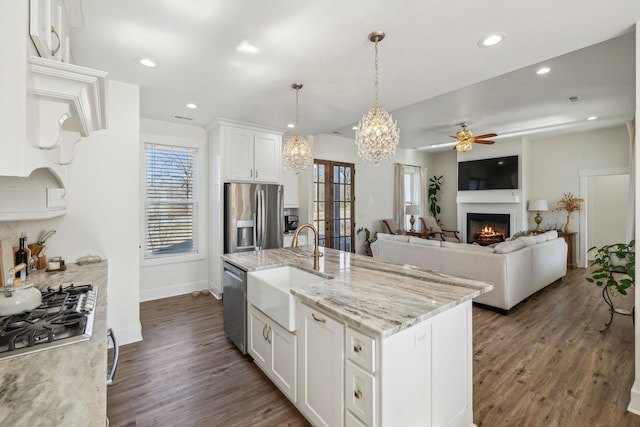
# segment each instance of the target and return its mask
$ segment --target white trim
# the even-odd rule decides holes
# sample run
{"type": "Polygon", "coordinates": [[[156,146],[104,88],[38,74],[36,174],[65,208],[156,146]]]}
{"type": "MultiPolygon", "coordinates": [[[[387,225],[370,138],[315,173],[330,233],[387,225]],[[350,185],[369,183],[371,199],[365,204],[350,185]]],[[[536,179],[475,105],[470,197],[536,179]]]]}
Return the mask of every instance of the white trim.
{"type": "MultiPolygon", "coordinates": [[[[579,228],[577,238],[577,245],[576,262],[578,267],[587,268],[588,258],[586,254],[587,253],[588,229],[587,225],[588,213],[586,207],[585,208],[586,209],[578,211],[579,217],[579,228]]],[[[578,197],[583,199],[586,206],[588,191],[588,178],[596,176],[627,175],[629,174],[629,167],[617,167],[615,168],[593,169],[579,171],[580,193],[578,197]]]]}
{"type": "Polygon", "coordinates": [[[113,328],[116,336],[118,340],[120,346],[136,342],[143,340],[141,322],[137,321],[134,326],[129,327],[125,329],[119,329],[113,328]]]}

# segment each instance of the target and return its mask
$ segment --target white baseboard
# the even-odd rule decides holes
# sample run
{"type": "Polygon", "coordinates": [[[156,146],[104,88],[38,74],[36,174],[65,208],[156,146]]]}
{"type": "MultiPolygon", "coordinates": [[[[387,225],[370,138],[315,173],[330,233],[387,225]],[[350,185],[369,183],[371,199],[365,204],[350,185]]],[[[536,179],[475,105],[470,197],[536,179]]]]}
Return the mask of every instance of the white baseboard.
{"type": "Polygon", "coordinates": [[[140,295],[140,302],[155,300],[170,297],[187,294],[196,291],[208,290],[208,283],[204,280],[199,282],[195,282],[178,284],[161,288],[141,290],[140,295]]]}
{"type": "Polygon", "coordinates": [[[637,415],[640,415],[640,391],[639,384],[635,381],[630,392],[630,400],[629,404],[627,408],[628,411],[637,415]]]}

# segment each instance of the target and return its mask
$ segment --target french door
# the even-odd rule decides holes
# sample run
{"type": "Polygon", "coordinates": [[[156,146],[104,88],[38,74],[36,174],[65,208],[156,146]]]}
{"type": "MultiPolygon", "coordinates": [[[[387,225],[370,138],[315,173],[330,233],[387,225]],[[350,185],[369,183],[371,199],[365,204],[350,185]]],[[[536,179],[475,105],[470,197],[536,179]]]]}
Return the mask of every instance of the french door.
{"type": "Polygon", "coordinates": [[[319,233],[319,242],[320,246],[351,252],[355,252],[355,224],[354,220],[355,216],[354,210],[355,202],[354,180],[355,171],[354,164],[315,159],[314,163],[313,200],[313,222],[319,233]]]}

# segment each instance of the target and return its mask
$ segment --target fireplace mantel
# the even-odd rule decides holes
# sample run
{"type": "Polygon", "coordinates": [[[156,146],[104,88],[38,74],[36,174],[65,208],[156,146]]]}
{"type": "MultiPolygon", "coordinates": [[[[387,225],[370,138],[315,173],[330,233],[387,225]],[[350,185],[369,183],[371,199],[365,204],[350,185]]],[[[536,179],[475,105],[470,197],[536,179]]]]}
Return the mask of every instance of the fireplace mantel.
{"type": "Polygon", "coordinates": [[[520,196],[519,192],[513,191],[459,191],[455,201],[458,203],[520,203],[520,196]]]}

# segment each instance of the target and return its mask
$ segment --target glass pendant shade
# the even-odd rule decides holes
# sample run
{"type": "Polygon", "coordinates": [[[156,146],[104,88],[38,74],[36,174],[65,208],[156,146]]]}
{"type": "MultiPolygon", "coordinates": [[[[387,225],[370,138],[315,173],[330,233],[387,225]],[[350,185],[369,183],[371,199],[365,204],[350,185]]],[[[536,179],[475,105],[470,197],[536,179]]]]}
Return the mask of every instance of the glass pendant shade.
{"type": "Polygon", "coordinates": [[[399,142],[399,131],[397,124],[389,113],[383,108],[378,106],[378,42],[384,38],[385,34],[380,31],[369,33],[369,40],[375,44],[375,106],[364,114],[357,127],[355,135],[355,140],[358,155],[365,160],[372,161],[375,166],[395,155],[396,148],[399,142]]]}
{"type": "Polygon", "coordinates": [[[472,143],[468,140],[463,140],[465,141],[460,141],[455,147],[455,149],[459,152],[466,152],[471,151],[472,147],[472,143]]]}
{"type": "Polygon", "coordinates": [[[283,153],[283,166],[287,169],[293,171],[297,174],[308,170],[313,163],[313,157],[310,144],[300,135],[296,134],[285,142],[282,153],[283,153]]]}
{"type": "MultiPolygon", "coordinates": [[[[299,174],[309,169],[313,163],[313,158],[311,146],[301,135],[297,134],[285,141],[282,151],[283,166],[287,169],[299,174]]],[[[296,90],[296,128],[298,124],[299,106],[298,91],[304,86],[300,83],[294,83],[290,86],[296,90]]]]}
{"type": "Polygon", "coordinates": [[[379,165],[381,161],[388,160],[390,157],[395,155],[396,148],[399,142],[399,130],[391,115],[384,109],[380,107],[374,107],[364,114],[356,130],[355,140],[357,147],[357,152],[360,157],[368,161],[372,161],[375,166],[379,165]]]}

